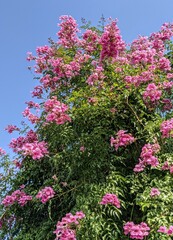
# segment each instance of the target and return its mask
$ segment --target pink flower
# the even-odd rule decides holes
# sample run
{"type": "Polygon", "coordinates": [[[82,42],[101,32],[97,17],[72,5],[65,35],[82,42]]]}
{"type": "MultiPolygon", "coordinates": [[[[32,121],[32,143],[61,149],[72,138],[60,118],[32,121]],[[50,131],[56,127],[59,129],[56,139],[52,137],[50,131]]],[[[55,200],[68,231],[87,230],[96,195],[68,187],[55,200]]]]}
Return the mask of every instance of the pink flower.
{"type": "Polygon", "coordinates": [[[169,169],[171,174],[173,173],[173,165],[171,165],[169,169]]]}
{"type": "Polygon", "coordinates": [[[166,233],[167,235],[167,231],[168,231],[166,227],[164,226],[160,226],[160,227],[157,232],[166,233]]]}
{"type": "Polygon", "coordinates": [[[135,224],[132,222],[128,222],[124,225],[123,230],[124,228],[124,234],[126,235],[130,234],[130,238],[133,239],[143,239],[147,236],[149,235],[149,231],[150,229],[147,224],[143,222],[139,224],[135,224]]]}
{"type": "Polygon", "coordinates": [[[155,103],[159,100],[160,100],[162,93],[162,91],[157,89],[159,88],[153,83],[150,84],[149,83],[144,93],[143,94],[143,98],[145,102],[155,103]]]}
{"type": "Polygon", "coordinates": [[[99,81],[101,82],[101,79],[102,81],[105,77],[103,73],[103,68],[98,66],[89,77],[86,82],[89,83],[87,84],[92,86],[99,81]]]}
{"type": "Polygon", "coordinates": [[[59,38],[59,39],[58,43],[65,47],[70,48],[74,47],[78,42],[79,40],[77,36],[77,32],[79,31],[77,27],[76,20],[70,16],[65,15],[60,17],[61,23],[57,25],[61,26],[60,27],[60,31],[57,34],[59,38]]]}
{"type": "Polygon", "coordinates": [[[55,96],[50,99],[47,100],[44,105],[45,111],[48,113],[46,117],[46,121],[49,122],[54,122],[59,125],[62,124],[63,124],[68,121],[71,121],[71,118],[65,113],[68,109],[68,106],[64,104],[59,102],[55,96]]]}
{"type": "Polygon", "coordinates": [[[160,130],[162,134],[162,138],[168,138],[173,137],[173,118],[171,118],[171,119],[163,121],[161,125],[160,130]]]}
{"type": "Polygon", "coordinates": [[[106,26],[102,35],[100,39],[100,43],[102,47],[102,49],[100,59],[102,60],[106,58],[113,57],[113,58],[117,58],[119,54],[123,52],[125,49],[125,43],[122,39],[119,29],[117,25],[117,22],[112,20],[111,23],[106,26]]]}
{"type": "Polygon", "coordinates": [[[97,45],[98,45],[99,38],[98,34],[94,31],[90,29],[88,29],[84,32],[83,37],[83,39],[81,40],[79,44],[80,44],[80,45],[87,53],[91,53],[97,49],[97,45]]]}
{"type": "Polygon", "coordinates": [[[7,195],[3,200],[2,203],[4,206],[8,206],[13,205],[16,201],[20,206],[24,206],[27,202],[32,200],[32,196],[26,194],[24,191],[20,190],[18,190],[14,191],[11,195],[7,195]]]}
{"type": "Polygon", "coordinates": [[[165,161],[162,167],[162,170],[169,170],[170,166],[169,168],[169,164],[167,160],[166,163],[165,161]]]}
{"type": "Polygon", "coordinates": [[[160,57],[158,64],[159,64],[159,68],[162,70],[166,71],[171,70],[171,67],[169,59],[168,59],[164,57],[162,57],[161,59],[160,57]]]}
{"type": "Polygon", "coordinates": [[[39,122],[40,118],[39,117],[35,115],[30,112],[29,107],[27,107],[22,113],[24,117],[27,117],[28,119],[32,124],[37,123],[39,122]]]}
{"type": "Polygon", "coordinates": [[[111,204],[117,207],[118,208],[120,208],[120,202],[118,198],[115,194],[107,193],[108,194],[104,195],[100,203],[100,204],[104,205],[109,204],[111,204]]]}
{"type": "Polygon", "coordinates": [[[7,154],[6,153],[4,149],[0,148],[0,156],[7,154]]]}
{"type": "Polygon", "coordinates": [[[34,97],[41,98],[43,93],[43,87],[41,86],[36,86],[35,88],[34,86],[34,91],[32,91],[32,97],[34,97]]]}
{"type": "Polygon", "coordinates": [[[139,163],[135,166],[134,170],[135,172],[139,172],[143,171],[146,165],[150,165],[154,167],[158,166],[159,165],[159,161],[158,161],[157,157],[154,156],[154,154],[158,152],[160,149],[160,148],[159,144],[155,144],[157,143],[153,144],[145,144],[142,149],[142,151],[140,155],[139,163]]]}
{"type": "Polygon", "coordinates": [[[118,136],[114,139],[115,138],[111,137],[110,142],[111,142],[111,146],[114,146],[116,151],[117,151],[119,147],[124,146],[126,146],[134,142],[135,140],[135,139],[131,134],[127,134],[125,130],[122,130],[118,131],[116,135],[118,136]]]}
{"type": "Polygon", "coordinates": [[[151,198],[152,197],[160,195],[160,191],[156,188],[152,188],[150,194],[151,198]]]}
{"type": "Polygon", "coordinates": [[[76,240],[76,231],[74,229],[74,225],[78,225],[79,223],[78,219],[79,220],[85,217],[85,215],[81,210],[80,212],[76,212],[76,214],[74,215],[70,213],[66,214],[66,216],[62,218],[62,220],[57,222],[56,229],[54,232],[56,235],[56,239],[59,240],[68,240],[66,239],[72,240],[76,240]]]}
{"type": "Polygon", "coordinates": [[[172,235],[173,233],[173,226],[170,226],[167,232],[167,235],[172,235]]]}
{"type": "Polygon", "coordinates": [[[38,195],[37,193],[36,198],[40,199],[38,198],[40,198],[42,203],[46,203],[49,199],[53,198],[55,194],[54,190],[50,187],[45,187],[45,188],[38,192],[38,195]]]}
{"type": "Polygon", "coordinates": [[[45,141],[40,142],[36,141],[32,143],[24,143],[22,147],[21,146],[22,154],[25,156],[30,156],[35,160],[39,159],[43,157],[47,154],[48,154],[47,143],[43,142],[45,141]]]}
{"type": "Polygon", "coordinates": [[[80,149],[81,152],[84,152],[85,151],[85,147],[83,146],[81,146],[80,149]]]}
{"type": "Polygon", "coordinates": [[[8,125],[5,129],[8,133],[12,133],[14,131],[19,131],[20,130],[17,126],[13,125],[8,125]]]}
{"type": "Polygon", "coordinates": [[[163,233],[169,236],[169,235],[173,235],[173,226],[171,226],[167,229],[168,228],[164,226],[160,226],[160,227],[157,232],[163,233]]]}

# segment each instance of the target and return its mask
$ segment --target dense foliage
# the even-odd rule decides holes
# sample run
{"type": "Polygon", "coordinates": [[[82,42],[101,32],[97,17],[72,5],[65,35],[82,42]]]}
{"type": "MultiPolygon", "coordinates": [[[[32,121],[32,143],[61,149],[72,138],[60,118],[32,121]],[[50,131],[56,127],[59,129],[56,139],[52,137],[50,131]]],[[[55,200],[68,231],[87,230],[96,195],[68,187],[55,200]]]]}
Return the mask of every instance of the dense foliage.
{"type": "Polygon", "coordinates": [[[32,125],[23,124],[21,128],[11,125],[7,126],[6,130],[10,133],[18,131],[19,137],[11,140],[9,145],[16,155],[15,161],[11,162],[1,148],[0,152],[2,156],[1,165],[2,170],[1,177],[1,239],[29,240],[74,239],[88,240],[113,239],[121,240],[130,239],[170,239],[173,234],[173,188],[173,160],[172,149],[173,126],[172,101],[173,75],[172,66],[173,62],[171,37],[173,36],[173,25],[166,23],[162,26],[160,31],[152,34],[148,37],[140,36],[129,45],[123,41],[116,21],[109,19],[106,24],[102,18],[102,26],[96,28],[85,22],[80,34],[75,20],[70,16],[61,16],[57,42],[49,39],[49,46],[37,47],[35,56],[28,52],[27,60],[35,62],[35,79],[40,82],[31,95],[39,100],[37,102],[29,101],[23,115],[32,125]]]}

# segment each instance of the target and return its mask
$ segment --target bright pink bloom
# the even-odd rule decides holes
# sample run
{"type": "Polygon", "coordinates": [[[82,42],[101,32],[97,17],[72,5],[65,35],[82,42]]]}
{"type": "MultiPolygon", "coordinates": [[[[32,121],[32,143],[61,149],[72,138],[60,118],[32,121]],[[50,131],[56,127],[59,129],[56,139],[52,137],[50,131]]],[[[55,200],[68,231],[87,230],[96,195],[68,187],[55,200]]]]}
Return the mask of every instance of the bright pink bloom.
{"type": "Polygon", "coordinates": [[[30,156],[35,160],[39,159],[43,157],[47,154],[48,154],[47,143],[43,142],[45,141],[40,142],[36,141],[32,143],[24,143],[22,147],[21,146],[22,154],[22,155],[26,156],[30,156]]]}
{"type": "Polygon", "coordinates": [[[29,107],[27,107],[22,113],[24,117],[27,117],[28,119],[32,124],[37,123],[39,122],[40,118],[37,116],[31,113],[29,107]]]}
{"type": "Polygon", "coordinates": [[[38,192],[38,195],[37,193],[36,198],[40,199],[38,198],[40,198],[42,203],[46,203],[49,199],[53,198],[55,194],[54,190],[50,187],[45,187],[45,188],[38,192]]]}
{"type": "MultiPolygon", "coordinates": [[[[167,75],[167,79],[173,79],[173,73],[168,73],[167,75]]],[[[172,83],[172,82],[171,81],[171,83],[172,83]]]]}
{"type": "Polygon", "coordinates": [[[172,235],[173,233],[173,226],[170,226],[167,232],[168,235],[172,235]]]}
{"type": "Polygon", "coordinates": [[[158,230],[157,232],[163,233],[169,236],[172,235],[173,235],[173,226],[170,226],[167,230],[167,227],[163,226],[161,226],[158,230]]]}
{"type": "Polygon", "coordinates": [[[57,222],[56,229],[54,232],[56,235],[56,240],[76,240],[76,231],[74,230],[74,226],[72,229],[72,225],[78,225],[79,223],[78,219],[79,220],[85,217],[85,215],[81,210],[80,212],[76,212],[75,216],[70,213],[66,214],[66,216],[62,218],[62,220],[57,222]]]}
{"type": "Polygon", "coordinates": [[[74,47],[77,44],[79,40],[76,33],[80,31],[78,30],[76,20],[70,16],[64,15],[59,18],[61,21],[61,23],[57,25],[60,26],[60,30],[57,34],[59,38],[58,44],[59,44],[65,47],[70,48],[74,47]]]}
{"type": "Polygon", "coordinates": [[[146,72],[142,72],[140,75],[130,76],[125,76],[125,78],[124,79],[127,84],[128,85],[132,85],[139,86],[141,84],[152,80],[154,76],[152,72],[153,71],[144,71],[146,72]]]}
{"type": "Polygon", "coordinates": [[[134,142],[135,140],[135,138],[130,134],[125,133],[128,131],[123,130],[119,130],[116,135],[118,136],[114,139],[115,138],[111,137],[110,142],[111,142],[111,146],[114,146],[116,151],[117,151],[119,147],[124,146],[126,146],[134,142]]]}
{"type": "Polygon", "coordinates": [[[162,167],[162,170],[169,170],[170,167],[168,161],[165,161],[162,167]]]}
{"type": "Polygon", "coordinates": [[[160,226],[160,227],[157,232],[166,233],[167,235],[167,231],[168,231],[166,227],[164,226],[160,226]]]}
{"type": "Polygon", "coordinates": [[[144,93],[143,94],[143,98],[146,103],[148,102],[151,103],[157,103],[158,101],[159,100],[160,100],[162,93],[162,91],[157,89],[159,88],[153,83],[150,84],[149,83],[144,93]]]}
{"type": "Polygon", "coordinates": [[[147,236],[149,235],[149,231],[150,229],[146,223],[135,224],[132,222],[128,222],[124,225],[123,230],[124,228],[124,234],[126,235],[130,234],[130,238],[133,239],[143,239],[147,236]]]}
{"type": "Polygon", "coordinates": [[[7,154],[6,153],[4,149],[0,148],[0,156],[7,154]]]}
{"type": "Polygon", "coordinates": [[[40,105],[39,104],[32,101],[28,101],[30,102],[25,102],[28,106],[28,108],[32,108],[39,109],[40,107],[40,105]]]}
{"type": "Polygon", "coordinates": [[[109,204],[111,204],[117,207],[118,208],[120,208],[120,202],[118,198],[115,194],[108,193],[104,195],[100,203],[100,204],[104,205],[109,204]]]}
{"type": "Polygon", "coordinates": [[[18,190],[14,191],[11,195],[7,195],[3,200],[2,203],[4,206],[8,206],[13,205],[16,201],[20,206],[24,206],[27,202],[32,200],[32,196],[26,194],[24,191],[20,190],[18,190]]]}
{"type": "Polygon", "coordinates": [[[152,197],[160,195],[160,191],[156,188],[152,188],[150,194],[151,198],[152,197]]]}
{"type": "Polygon", "coordinates": [[[160,58],[158,63],[159,65],[159,69],[166,71],[171,70],[171,65],[170,60],[164,57],[160,58]]]}
{"type": "Polygon", "coordinates": [[[160,130],[162,134],[162,138],[168,138],[173,137],[173,118],[171,118],[171,119],[163,121],[161,125],[160,130]]]}
{"type": "Polygon", "coordinates": [[[101,67],[97,67],[89,77],[86,82],[89,83],[87,84],[93,86],[94,84],[100,82],[98,81],[102,82],[102,81],[105,77],[103,73],[103,68],[101,67]]]}
{"type": "Polygon", "coordinates": [[[173,165],[171,165],[169,169],[171,174],[173,173],[173,165]]]}
{"type": "Polygon", "coordinates": [[[8,133],[12,133],[14,131],[19,131],[20,130],[17,126],[13,125],[8,125],[5,129],[8,133]]]}
{"type": "Polygon", "coordinates": [[[116,58],[125,50],[125,43],[122,39],[121,34],[120,36],[120,31],[117,25],[117,23],[114,19],[114,21],[110,21],[112,22],[106,26],[100,40],[100,43],[102,47],[101,56],[100,55],[101,60],[111,57],[116,58]]]}
{"type": "Polygon", "coordinates": [[[46,121],[49,122],[54,122],[59,125],[62,124],[63,124],[68,121],[71,121],[71,118],[65,113],[68,109],[68,106],[64,104],[59,102],[56,97],[52,97],[52,98],[47,100],[44,105],[45,111],[48,113],[46,117],[46,121]]]}
{"type": "Polygon", "coordinates": [[[154,167],[158,166],[159,165],[159,161],[158,161],[157,157],[154,156],[154,154],[158,152],[160,149],[160,148],[159,144],[145,144],[142,149],[142,151],[140,155],[139,163],[135,166],[134,170],[135,172],[139,172],[143,171],[146,165],[150,165],[154,167]]]}
{"type": "Polygon", "coordinates": [[[41,86],[36,86],[35,88],[34,86],[34,91],[32,91],[32,97],[34,97],[41,98],[43,93],[43,87],[41,86]]]}
{"type": "Polygon", "coordinates": [[[85,31],[83,35],[83,39],[80,41],[80,45],[87,53],[91,53],[97,49],[97,46],[99,42],[99,38],[100,39],[97,33],[94,31],[90,29],[89,29],[85,31]]]}

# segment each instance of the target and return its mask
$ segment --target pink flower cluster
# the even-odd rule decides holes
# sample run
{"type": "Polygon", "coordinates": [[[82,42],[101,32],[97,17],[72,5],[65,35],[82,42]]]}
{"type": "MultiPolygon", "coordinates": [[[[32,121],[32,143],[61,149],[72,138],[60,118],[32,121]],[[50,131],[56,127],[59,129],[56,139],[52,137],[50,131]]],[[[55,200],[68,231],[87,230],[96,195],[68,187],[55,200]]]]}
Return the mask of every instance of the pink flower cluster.
{"type": "Polygon", "coordinates": [[[105,77],[103,73],[103,68],[98,66],[94,71],[89,77],[86,82],[89,83],[87,84],[92,86],[99,81],[101,82],[105,77]]]}
{"type": "Polygon", "coordinates": [[[153,75],[152,71],[146,71],[142,72],[140,75],[130,76],[125,76],[125,78],[124,79],[127,84],[128,85],[132,85],[130,84],[137,86],[138,86],[142,83],[144,83],[152,80],[153,79],[153,75]]]}
{"type": "Polygon", "coordinates": [[[135,166],[134,170],[135,172],[139,172],[143,171],[146,165],[150,165],[154,167],[158,166],[159,164],[157,157],[154,156],[154,154],[158,152],[160,149],[160,148],[159,144],[145,144],[140,155],[139,163],[135,166]]]}
{"type": "Polygon", "coordinates": [[[169,236],[169,235],[173,235],[173,226],[170,226],[167,230],[167,227],[163,226],[161,226],[158,230],[157,232],[164,233],[169,236]]]}
{"type": "Polygon", "coordinates": [[[0,148],[0,156],[7,154],[6,153],[4,149],[0,148]]]}
{"type": "Polygon", "coordinates": [[[17,153],[21,151],[22,147],[25,143],[31,143],[35,141],[38,141],[38,138],[36,133],[32,130],[31,130],[29,131],[28,131],[25,137],[19,136],[18,138],[14,139],[12,139],[9,145],[10,149],[11,147],[15,153],[17,153]]]}
{"type": "Polygon", "coordinates": [[[5,129],[7,132],[11,134],[13,131],[19,131],[19,128],[17,126],[13,125],[8,125],[5,129]]]}
{"type": "Polygon", "coordinates": [[[101,56],[100,55],[101,60],[111,57],[115,58],[121,53],[125,50],[125,43],[122,39],[121,34],[120,36],[120,31],[117,25],[117,22],[115,21],[111,21],[111,23],[105,27],[105,29],[101,37],[100,42],[100,43],[102,47],[101,56]]]}
{"type": "Polygon", "coordinates": [[[126,146],[134,142],[135,140],[135,138],[130,134],[125,133],[128,131],[123,130],[119,130],[116,135],[118,136],[114,139],[112,136],[110,142],[111,142],[111,146],[114,146],[116,151],[117,151],[119,147],[124,146],[126,146]]]}
{"type": "Polygon", "coordinates": [[[16,153],[20,153],[25,156],[31,156],[34,160],[39,159],[48,154],[47,144],[43,141],[40,142],[39,143],[37,134],[32,130],[31,130],[27,133],[26,137],[23,137],[21,136],[16,139],[12,139],[9,145],[13,150],[16,153]]]}
{"type": "Polygon", "coordinates": [[[47,143],[43,141],[40,142],[36,141],[32,143],[24,143],[21,149],[22,151],[22,155],[25,156],[30,156],[35,160],[39,159],[43,157],[47,154],[48,154],[47,143]]]}
{"type": "Polygon", "coordinates": [[[173,137],[173,118],[170,119],[162,122],[160,129],[161,133],[162,133],[162,138],[168,138],[173,137]]]}
{"type": "Polygon", "coordinates": [[[22,113],[24,117],[27,117],[28,119],[32,124],[37,123],[39,122],[40,118],[36,115],[30,112],[30,107],[27,107],[22,113]]]}
{"type": "Polygon", "coordinates": [[[14,191],[11,195],[8,195],[3,199],[2,204],[7,207],[8,206],[13,205],[16,201],[20,206],[24,206],[27,202],[32,200],[32,196],[26,194],[24,191],[20,190],[18,190],[14,191]]]}
{"type": "Polygon", "coordinates": [[[147,64],[151,63],[150,64],[154,62],[154,57],[156,53],[155,49],[147,48],[149,49],[142,50],[144,49],[138,50],[136,50],[130,54],[130,57],[129,57],[131,61],[131,64],[138,64],[140,63],[147,64]]]}
{"type": "Polygon", "coordinates": [[[25,102],[28,106],[28,108],[31,108],[40,109],[40,105],[39,104],[32,101],[28,101],[30,102],[25,102]]]}
{"type": "Polygon", "coordinates": [[[79,40],[77,36],[77,32],[79,32],[78,28],[77,27],[76,21],[73,17],[65,15],[59,18],[61,21],[61,23],[57,25],[60,26],[60,30],[57,34],[59,38],[59,39],[58,43],[65,47],[70,48],[74,47],[79,40]]]}
{"type": "Polygon", "coordinates": [[[149,83],[147,87],[143,94],[143,98],[146,103],[157,103],[157,101],[161,98],[162,92],[163,91],[157,89],[159,88],[153,83],[149,83]]]}
{"type": "Polygon", "coordinates": [[[169,161],[165,161],[161,169],[164,170],[169,170],[170,172],[171,175],[173,172],[173,167],[172,163],[171,165],[167,162],[169,161]]]}
{"type": "Polygon", "coordinates": [[[108,193],[104,195],[100,203],[100,204],[104,205],[109,204],[111,204],[117,207],[118,208],[120,208],[120,202],[118,198],[115,194],[108,193]]]}
{"type": "Polygon", "coordinates": [[[43,93],[43,87],[41,86],[36,86],[35,88],[34,86],[34,90],[30,93],[32,93],[32,97],[34,97],[41,98],[43,93]]]}
{"type": "Polygon", "coordinates": [[[71,225],[77,225],[79,224],[79,220],[85,217],[85,215],[81,210],[80,212],[76,212],[75,216],[70,213],[66,214],[66,216],[62,218],[62,220],[57,222],[56,229],[54,232],[56,235],[56,240],[76,240],[76,232],[73,226],[71,225]]]}
{"type": "Polygon", "coordinates": [[[94,31],[90,29],[88,29],[88,31],[87,29],[83,35],[83,39],[80,42],[80,46],[84,49],[85,49],[86,52],[91,53],[97,49],[97,46],[99,42],[99,38],[98,34],[94,31]]]}
{"type": "Polygon", "coordinates": [[[71,121],[71,118],[65,113],[68,109],[68,106],[64,104],[57,101],[57,97],[53,96],[55,97],[51,97],[53,98],[47,100],[44,105],[45,111],[48,113],[46,117],[46,121],[49,122],[54,122],[59,125],[62,124],[63,124],[68,121],[71,121]]]}
{"type": "Polygon", "coordinates": [[[124,228],[124,234],[126,235],[130,234],[130,238],[133,239],[144,239],[147,235],[148,237],[150,229],[147,224],[143,222],[139,224],[135,224],[132,222],[128,222],[124,225],[123,230],[124,228]]]}
{"type": "Polygon", "coordinates": [[[158,62],[159,68],[160,70],[167,71],[171,70],[171,64],[170,60],[164,57],[160,58],[158,62]]]}
{"type": "Polygon", "coordinates": [[[163,107],[162,106],[162,111],[170,111],[173,107],[172,101],[169,99],[162,99],[163,107]]]}
{"type": "Polygon", "coordinates": [[[46,203],[49,199],[53,198],[55,194],[54,190],[50,187],[45,187],[45,188],[38,192],[38,195],[37,193],[36,198],[41,199],[42,204],[43,203],[46,203]]]}
{"type": "Polygon", "coordinates": [[[150,192],[150,196],[153,197],[161,195],[160,194],[160,192],[158,188],[152,188],[150,192]]]}

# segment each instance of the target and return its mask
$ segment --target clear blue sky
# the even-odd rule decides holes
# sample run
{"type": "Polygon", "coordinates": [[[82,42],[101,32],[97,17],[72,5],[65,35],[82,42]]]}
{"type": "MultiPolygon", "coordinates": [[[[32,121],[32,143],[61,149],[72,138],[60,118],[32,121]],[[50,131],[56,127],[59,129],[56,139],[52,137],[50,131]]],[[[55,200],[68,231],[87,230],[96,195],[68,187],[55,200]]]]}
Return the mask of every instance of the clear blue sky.
{"type": "Polygon", "coordinates": [[[82,17],[92,21],[92,23],[96,25],[102,14],[107,18],[111,16],[113,18],[118,18],[121,32],[125,41],[130,42],[139,35],[149,35],[152,31],[157,31],[164,22],[173,22],[173,0],[105,0],[62,0],[1,0],[0,3],[0,85],[0,146],[6,149],[12,136],[3,130],[9,124],[14,124],[18,125],[22,119],[21,113],[26,105],[23,103],[31,99],[30,93],[36,84],[36,80],[33,80],[31,73],[27,70],[28,62],[25,60],[27,51],[34,52],[36,47],[47,44],[48,36],[56,40],[57,25],[59,16],[64,15],[71,15],[80,22],[82,17]]]}

